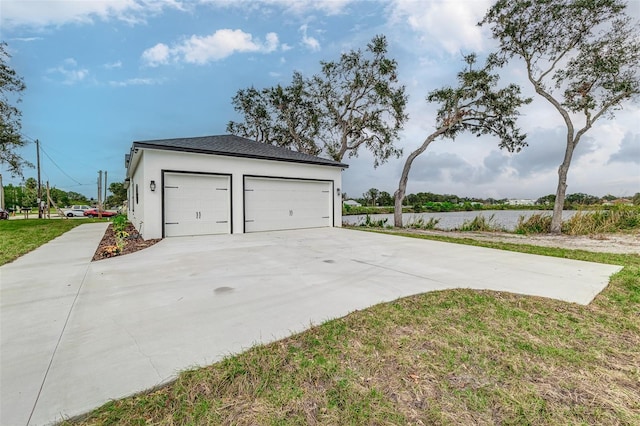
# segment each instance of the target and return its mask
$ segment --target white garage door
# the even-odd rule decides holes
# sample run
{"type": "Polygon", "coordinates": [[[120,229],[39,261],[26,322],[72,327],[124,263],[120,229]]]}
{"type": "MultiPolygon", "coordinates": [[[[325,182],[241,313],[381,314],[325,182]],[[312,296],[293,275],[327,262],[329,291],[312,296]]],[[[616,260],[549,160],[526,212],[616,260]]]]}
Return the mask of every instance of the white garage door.
{"type": "Polygon", "coordinates": [[[333,226],[332,219],[332,181],[319,181],[269,178],[245,177],[244,186],[245,232],[323,227],[333,226]]]}
{"type": "Polygon", "coordinates": [[[230,208],[230,176],[177,173],[164,173],[164,223],[165,237],[214,234],[231,233],[230,208]]]}

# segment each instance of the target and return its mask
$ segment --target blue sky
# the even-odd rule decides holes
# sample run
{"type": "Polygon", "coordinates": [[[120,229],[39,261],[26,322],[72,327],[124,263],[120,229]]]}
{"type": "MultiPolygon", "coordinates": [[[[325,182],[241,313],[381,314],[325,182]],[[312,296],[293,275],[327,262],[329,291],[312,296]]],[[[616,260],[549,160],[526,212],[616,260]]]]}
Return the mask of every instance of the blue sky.
{"type": "MultiPolygon", "coordinates": [[[[358,197],[370,187],[394,193],[405,158],[434,128],[434,107],[423,100],[429,91],[454,82],[463,54],[475,51],[483,58],[495,46],[486,29],[475,26],[492,2],[484,0],[361,1],[339,0],[210,0],[114,0],[110,1],[4,0],[0,4],[1,39],[8,42],[12,67],[23,77],[28,87],[19,106],[23,112],[23,134],[42,142],[42,179],[59,188],[96,197],[97,170],[108,170],[109,182],[125,179],[124,158],[134,140],[223,134],[228,120],[238,120],[230,101],[236,91],[253,85],[258,88],[289,82],[294,70],[309,76],[319,71],[319,61],[338,59],[341,52],[363,47],[376,34],[387,35],[390,56],[399,62],[399,79],[408,88],[410,118],[397,144],[404,149],[404,156],[374,169],[372,157],[363,150],[357,158],[344,159],[351,166],[343,175],[343,189],[348,195],[358,197]]],[[[454,141],[438,140],[414,163],[408,186],[409,192],[453,193],[463,196],[506,198],[534,198],[555,192],[558,168],[564,151],[563,125],[558,114],[539,98],[525,108],[519,123],[528,134],[529,147],[516,155],[498,150],[496,139],[464,136],[454,141]]],[[[630,103],[611,120],[602,120],[587,134],[575,153],[568,181],[568,193],[583,192],[601,196],[610,193],[627,197],[640,191],[640,105],[630,103]]],[[[520,82],[526,94],[534,96],[520,69],[515,65],[501,71],[503,82],[520,82]]],[[[35,163],[35,145],[31,144],[21,152],[25,158],[35,163]]],[[[640,18],[640,2],[631,1],[628,13],[640,18]]],[[[0,166],[5,184],[21,182],[0,166]]],[[[24,177],[36,177],[35,169],[26,169],[24,177]]]]}

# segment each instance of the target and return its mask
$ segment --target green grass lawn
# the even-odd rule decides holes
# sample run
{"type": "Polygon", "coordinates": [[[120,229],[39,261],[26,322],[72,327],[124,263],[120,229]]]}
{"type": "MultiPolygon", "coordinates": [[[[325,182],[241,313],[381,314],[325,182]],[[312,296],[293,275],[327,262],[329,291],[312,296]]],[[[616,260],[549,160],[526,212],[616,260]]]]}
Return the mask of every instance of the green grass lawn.
{"type": "Polygon", "coordinates": [[[87,220],[69,220],[57,219],[53,220],[41,219],[21,219],[17,220],[0,220],[0,265],[6,264],[31,251],[77,226],[90,221],[87,220]]]}
{"type": "Polygon", "coordinates": [[[205,368],[184,372],[169,386],[121,400],[110,402],[81,419],[64,424],[137,425],[257,424],[262,425],[411,425],[438,424],[565,425],[569,424],[640,425],[640,256],[606,254],[465,240],[464,243],[561,257],[624,265],[624,270],[612,277],[610,284],[588,307],[554,300],[488,291],[455,290],[427,293],[375,306],[317,326],[301,334],[267,345],[258,346],[205,368]]]}

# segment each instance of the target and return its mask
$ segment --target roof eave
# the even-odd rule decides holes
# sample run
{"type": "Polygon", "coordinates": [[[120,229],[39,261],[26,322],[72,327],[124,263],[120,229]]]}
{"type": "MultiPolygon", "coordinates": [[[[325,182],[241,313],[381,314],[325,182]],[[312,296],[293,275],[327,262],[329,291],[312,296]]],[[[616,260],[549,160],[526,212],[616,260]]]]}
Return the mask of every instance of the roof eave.
{"type": "Polygon", "coordinates": [[[275,161],[305,164],[310,164],[331,167],[348,168],[348,164],[338,163],[327,163],[319,161],[278,158],[253,154],[231,153],[222,151],[218,151],[199,149],[167,146],[152,144],[148,144],[142,141],[133,142],[133,148],[151,149],[171,151],[223,156],[255,159],[275,161]]]}

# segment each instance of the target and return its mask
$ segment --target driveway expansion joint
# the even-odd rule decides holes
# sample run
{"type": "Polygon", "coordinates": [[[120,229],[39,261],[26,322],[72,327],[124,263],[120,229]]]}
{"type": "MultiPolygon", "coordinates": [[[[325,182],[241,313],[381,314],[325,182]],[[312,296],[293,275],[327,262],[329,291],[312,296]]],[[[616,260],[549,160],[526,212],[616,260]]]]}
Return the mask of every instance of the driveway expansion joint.
{"type": "Polygon", "coordinates": [[[72,303],[67,314],[63,325],[50,359],[43,378],[39,388],[32,408],[27,421],[26,426],[29,426],[36,409],[45,384],[55,357],[70,319],[72,313],[84,284],[88,274],[91,265],[87,264],[80,284],[77,290],[72,303]]]}

